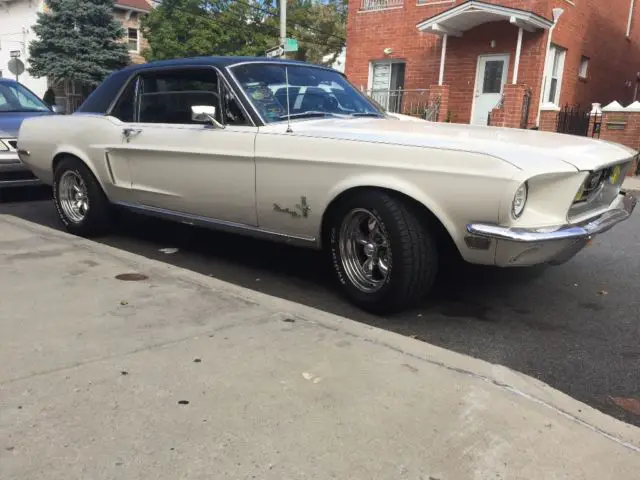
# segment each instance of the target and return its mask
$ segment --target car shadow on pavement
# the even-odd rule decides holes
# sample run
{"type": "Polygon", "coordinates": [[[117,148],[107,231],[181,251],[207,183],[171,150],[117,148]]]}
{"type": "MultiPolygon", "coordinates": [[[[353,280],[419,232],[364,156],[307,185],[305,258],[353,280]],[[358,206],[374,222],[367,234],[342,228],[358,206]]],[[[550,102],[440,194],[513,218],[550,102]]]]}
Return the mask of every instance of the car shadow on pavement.
{"type": "MultiPolygon", "coordinates": [[[[114,234],[97,240],[104,244],[220,279],[254,290],[313,307],[517,370],[533,376],[578,399],[630,423],[640,425],[640,417],[624,410],[612,401],[611,397],[630,397],[640,391],[640,379],[630,373],[640,371],[640,353],[637,330],[624,319],[634,305],[623,305],[622,311],[612,310],[620,301],[612,294],[607,297],[597,294],[598,278],[591,278],[589,259],[575,260],[569,266],[501,269],[455,262],[440,273],[434,290],[422,306],[386,318],[366,313],[344,300],[336,291],[328,263],[320,252],[134,215],[126,214],[114,234]]],[[[60,229],[52,203],[36,200],[50,200],[50,190],[43,188],[32,192],[25,197],[17,193],[0,206],[0,211],[36,223],[60,229]]],[[[620,277],[614,268],[609,275],[609,281],[620,277]]]]}

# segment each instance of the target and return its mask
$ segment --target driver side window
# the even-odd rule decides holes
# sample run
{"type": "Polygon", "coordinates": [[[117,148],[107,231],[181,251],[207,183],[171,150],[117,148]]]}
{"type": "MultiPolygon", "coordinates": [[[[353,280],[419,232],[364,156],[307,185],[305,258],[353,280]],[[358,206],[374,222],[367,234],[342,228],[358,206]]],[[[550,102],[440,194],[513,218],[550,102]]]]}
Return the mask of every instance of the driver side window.
{"type": "Polygon", "coordinates": [[[216,72],[208,68],[202,69],[190,69],[141,73],[140,78],[137,111],[138,121],[142,123],[184,124],[200,124],[192,120],[191,107],[197,105],[212,106],[216,108],[216,119],[221,122],[221,104],[219,94],[219,84],[216,72]]]}

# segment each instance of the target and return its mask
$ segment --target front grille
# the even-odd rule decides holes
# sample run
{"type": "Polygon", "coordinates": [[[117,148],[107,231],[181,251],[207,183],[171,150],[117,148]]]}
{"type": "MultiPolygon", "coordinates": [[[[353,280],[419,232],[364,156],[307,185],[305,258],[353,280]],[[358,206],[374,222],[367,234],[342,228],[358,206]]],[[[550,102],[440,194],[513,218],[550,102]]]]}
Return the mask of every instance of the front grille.
{"type": "Polygon", "coordinates": [[[625,162],[598,170],[590,172],[574,198],[573,202],[569,211],[569,219],[572,220],[607,206],[615,199],[621,188],[621,186],[630,167],[630,162],[625,162]]]}

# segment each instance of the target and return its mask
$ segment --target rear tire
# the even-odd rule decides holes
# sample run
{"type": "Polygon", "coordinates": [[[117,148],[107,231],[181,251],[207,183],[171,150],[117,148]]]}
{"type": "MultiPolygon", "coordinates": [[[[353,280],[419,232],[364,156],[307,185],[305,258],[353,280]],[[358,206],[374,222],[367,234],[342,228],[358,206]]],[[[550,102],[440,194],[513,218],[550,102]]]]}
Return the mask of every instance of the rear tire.
{"type": "Polygon", "coordinates": [[[112,207],[94,175],[84,163],[75,157],[67,157],[62,160],[56,168],[54,172],[53,197],[55,206],[59,217],[66,230],[72,234],[84,237],[94,237],[108,233],[112,218],[112,207]]]}
{"type": "Polygon", "coordinates": [[[414,207],[399,199],[382,191],[368,190],[355,193],[341,201],[330,213],[326,242],[329,259],[343,294],[352,302],[367,311],[377,314],[389,314],[414,306],[427,295],[433,284],[438,268],[438,254],[435,238],[429,230],[427,222],[414,207]]]}

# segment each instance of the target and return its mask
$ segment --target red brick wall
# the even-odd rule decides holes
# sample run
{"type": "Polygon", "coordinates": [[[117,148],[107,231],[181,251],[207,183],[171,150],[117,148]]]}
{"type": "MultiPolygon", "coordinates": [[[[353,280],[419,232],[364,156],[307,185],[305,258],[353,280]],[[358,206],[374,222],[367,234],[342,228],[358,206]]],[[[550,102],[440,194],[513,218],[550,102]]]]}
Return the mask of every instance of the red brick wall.
{"type": "MultiPolygon", "coordinates": [[[[637,151],[640,150],[640,112],[604,112],[600,131],[600,139],[622,144],[631,148],[637,151]]],[[[632,167],[627,171],[627,176],[634,176],[637,168],[637,158],[633,163],[632,167]]]]}
{"type": "MultiPolygon", "coordinates": [[[[553,42],[568,49],[565,64],[560,100],[561,104],[582,103],[585,107],[596,101],[605,105],[615,99],[624,104],[631,103],[634,88],[625,87],[624,82],[629,79],[635,83],[635,73],[640,70],[640,3],[636,2],[636,9],[630,39],[625,38],[630,0],[574,0],[575,6],[565,0],[484,0],[493,3],[533,11],[548,19],[552,19],[552,8],[559,7],[565,9],[553,34],[553,42]],[[587,81],[578,79],[578,68],[582,54],[590,57],[589,73],[587,81]]],[[[347,27],[347,46],[346,74],[358,86],[367,86],[370,61],[389,59],[403,59],[406,63],[405,88],[425,88],[437,82],[440,62],[441,39],[433,34],[417,32],[417,23],[463,2],[459,0],[433,5],[416,5],[416,0],[405,0],[402,8],[373,12],[360,12],[362,0],[350,0],[347,27]],[[383,52],[385,48],[392,48],[393,54],[386,56],[383,52]]],[[[445,83],[451,83],[450,106],[456,122],[469,122],[478,54],[505,53],[510,54],[509,83],[511,79],[518,29],[506,21],[482,25],[465,33],[461,38],[450,37],[445,69],[445,83]],[[489,47],[491,39],[496,41],[496,48],[489,47]]],[[[547,38],[547,32],[530,33],[525,30],[518,83],[525,83],[533,89],[529,120],[533,124],[537,114],[547,38]]]]}
{"type": "Polygon", "coordinates": [[[448,117],[449,105],[449,86],[445,85],[440,86],[438,85],[431,85],[429,89],[429,103],[432,104],[439,99],[440,104],[439,105],[437,120],[441,122],[449,121],[448,117]]]}
{"type": "MultiPolygon", "coordinates": [[[[438,81],[441,47],[441,38],[434,34],[418,32],[416,25],[421,21],[461,3],[461,0],[433,5],[416,5],[416,0],[406,0],[402,8],[373,12],[360,12],[362,0],[350,0],[347,27],[347,43],[346,74],[356,86],[367,86],[369,78],[369,66],[371,61],[384,60],[402,60],[406,61],[405,84],[406,89],[425,88],[438,81]],[[389,55],[384,54],[385,48],[391,48],[393,53],[389,55]]],[[[451,83],[450,102],[454,122],[469,122],[478,54],[506,53],[510,54],[509,83],[513,67],[518,29],[506,21],[482,25],[466,33],[461,38],[449,37],[447,57],[445,63],[445,83],[451,83]],[[491,39],[496,41],[496,48],[490,48],[491,39]]],[[[524,32],[518,83],[531,82],[535,88],[530,110],[531,118],[535,120],[541,76],[537,71],[542,69],[541,60],[546,44],[546,34],[542,31],[535,33],[524,32]]],[[[547,0],[489,0],[488,3],[502,4],[543,14],[547,0]]]]}
{"type": "Polygon", "coordinates": [[[350,0],[347,27],[346,75],[357,86],[368,87],[369,65],[372,60],[401,59],[406,61],[405,88],[426,88],[437,81],[439,58],[439,39],[435,35],[419,33],[416,27],[417,22],[421,20],[426,9],[416,10],[415,4],[412,8],[405,4],[405,8],[375,12],[359,12],[361,0],[350,0]],[[387,56],[383,53],[385,48],[393,48],[393,53],[387,56]]]}
{"type": "Polygon", "coordinates": [[[517,85],[507,84],[504,88],[504,98],[503,107],[491,110],[490,125],[493,126],[515,128],[521,128],[522,112],[522,106],[526,91],[526,87],[522,85],[517,85]]]}
{"type": "MultiPolygon", "coordinates": [[[[445,62],[444,84],[450,84],[450,97],[449,104],[454,116],[453,121],[459,123],[466,123],[470,121],[475,86],[478,55],[509,54],[509,66],[507,80],[507,84],[511,84],[515,58],[515,53],[518,31],[516,27],[506,22],[495,22],[481,25],[467,32],[461,37],[453,37],[448,40],[447,58],[445,62]],[[490,47],[492,39],[495,43],[495,48],[490,47]]],[[[530,110],[530,121],[535,121],[539,97],[540,75],[535,74],[541,71],[545,46],[543,33],[534,33],[524,32],[518,79],[518,83],[533,87],[533,93],[530,110]]]]}
{"type": "Polygon", "coordinates": [[[596,102],[606,105],[615,99],[625,106],[632,102],[636,78],[636,73],[640,71],[640,3],[636,1],[630,37],[626,38],[626,31],[630,0],[575,0],[575,7],[564,0],[549,0],[549,12],[555,7],[564,8],[564,13],[560,18],[552,36],[552,42],[567,49],[560,101],[562,105],[579,103],[586,107],[596,102]],[[579,78],[578,73],[581,55],[589,57],[589,69],[586,81],[579,78]],[[632,81],[632,87],[625,87],[625,81],[632,81]]]}
{"type": "Polygon", "coordinates": [[[556,132],[557,128],[558,116],[558,112],[551,110],[542,110],[540,116],[540,120],[539,129],[545,131],[556,132]]]}
{"type": "Polygon", "coordinates": [[[640,112],[604,112],[600,132],[600,139],[622,144],[636,150],[640,150],[640,112]]]}

